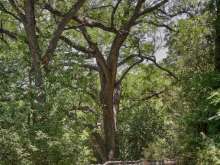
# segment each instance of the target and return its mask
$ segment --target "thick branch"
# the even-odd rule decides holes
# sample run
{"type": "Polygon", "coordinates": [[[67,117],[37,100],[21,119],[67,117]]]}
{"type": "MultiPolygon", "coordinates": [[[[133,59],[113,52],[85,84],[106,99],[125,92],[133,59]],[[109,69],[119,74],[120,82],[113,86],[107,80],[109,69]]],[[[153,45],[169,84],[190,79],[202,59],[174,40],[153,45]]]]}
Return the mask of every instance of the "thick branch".
{"type": "Polygon", "coordinates": [[[34,4],[35,6],[34,0],[26,0],[25,5],[25,20],[24,25],[26,33],[28,40],[30,50],[32,54],[32,55],[36,55],[35,59],[36,58],[39,57],[39,47],[37,39],[36,30],[36,23],[35,19],[34,4]]]}
{"type": "MultiPolygon", "coordinates": [[[[116,29],[113,27],[112,26],[110,27],[102,23],[92,19],[88,17],[73,16],[75,17],[71,18],[80,24],[79,25],[75,27],[85,26],[93,28],[98,28],[104,31],[115,33],[117,33],[117,29],[116,29]]],[[[49,11],[53,14],[57,16],[62,17],[65,15],[63,14],[59,11],[53,8],[52,7],[51,5],[47,4],[45,5],[45,9],[47,9],[49,11]]]]}
{"type": "Polygon", "coordinates": [[[105,60],[103,55],[99,49],[96,43],[93,42],[85,27],[81,27],[81,31],[85,39],[88,43],[91,49],[92,51],[93,49],[93,54],[96,59],[97,62],[101,69],[104,73],[107,79],[109,78],[109,72],[108,67],[105,60]]]}
{"type": "Polygon", "coordinates": [[[44,65],[47,65],[49,62],[51,58],[51,57],[55,50],[57,46],[58,41],[61,35],[65,28],[65,27],[69,22],[77,13],[86,1],[87,0],[78,0],[72,7],[67,14],[64,15],[64,16],[58,25],[56,30],[55,30],[49,43],[49,45],[43,57],[43,61],[44,65]]]}
{"type": "Polygon", "coordinates": [[[108,60],[109,65],[110,63],[111,68],[116,68],[115,63],[117,63],[117,59],[119,51],[119,50],[129,34],[130,28],[134,25],[136,24],[136,20],[141,16],[146,14],[152,12],[160,7],[169,1],[170,0],[164,0],[160,2],[152,7],[146,9],[140,12],[141,9],[143,4],[146,1],[142,0],[140,0],[138,1],[133,14],[127,22],[127,23],[123,25],[120,29],[120,31],[116,36],[111,47],[110,54],[108,60]]]}
{"type": "Polygon", "coordinates": [[[138,1],[133,14],[125,24],[123,25],[122,26],[119,31],[116,35],[111,46],[109,57],[108,56],[107,62],[109,66],[112,70],[112,75],[114,80],[115,79],[117,70],[117,63],[118,59],[119,51],[122,45],[126,39],[129,34],[129,32],[131,28],[134,24],[137,18],[138,18],[138,14],[141,9],[142,5],[144,2],[144,0],[140,0],[138,1]]]}

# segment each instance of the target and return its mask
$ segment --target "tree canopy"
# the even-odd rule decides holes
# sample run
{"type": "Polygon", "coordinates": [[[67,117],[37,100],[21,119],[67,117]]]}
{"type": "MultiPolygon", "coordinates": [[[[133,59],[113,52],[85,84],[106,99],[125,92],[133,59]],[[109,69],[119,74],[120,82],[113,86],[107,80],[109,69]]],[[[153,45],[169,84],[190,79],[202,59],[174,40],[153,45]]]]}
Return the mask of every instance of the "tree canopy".
{"type": "Polygon", "coordinates": [[[90,0],[0,0],[0,136],[0,164],[46,164],[83,164],[102,163],[113,160],[166,159],[178,160],[182,164],[220,164],[220,126],[219,122],[220,116],[219,106],[220,100],[220,1],[214,0],[90,0]]]}

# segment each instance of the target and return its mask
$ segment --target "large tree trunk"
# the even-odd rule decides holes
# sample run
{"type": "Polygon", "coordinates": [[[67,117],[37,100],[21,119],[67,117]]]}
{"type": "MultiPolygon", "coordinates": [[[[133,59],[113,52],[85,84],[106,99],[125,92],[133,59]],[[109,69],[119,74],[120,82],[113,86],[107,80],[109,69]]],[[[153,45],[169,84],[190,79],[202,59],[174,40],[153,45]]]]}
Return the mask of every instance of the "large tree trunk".
{"type": "Polygon", "coordinates": [[[116,136],[117,127],[116,122],[117,119],[116,118],[117,112],[119,108],[120,92],[120,88],[119,86],[115,87],[115,80],[109,79],[111,81],[106,80],[105,76],[101,75],[100,77],[101,79],[101,83],[100,100],[102,105],[103,117],[104,133],[104,137],[106,156],[106,160],[113,160],[118,157],[117,156],[116,141],[117,141],[116,136]]]}
{"type": "Polygon", "coordinates": [[[216,71],[220,72],[220,0],[216,0],[217,13],[216,16],[215,28],[216,32],[215,45],[215,67],[216,71]]]}
{"type": "Polygon", "coordinates": [[[113,160],[115,157],[115,150],[116,146],[115,142],[116,132],[116,114],[114,111],[113,99],[114,85],[112,82],[107,81],[104,79],[102,80],[101,89],[101,93],[100,97],[102,106],[103,114],[104,133],[105,142],[105,146],[107,154],[107,160],[113,160]]]}

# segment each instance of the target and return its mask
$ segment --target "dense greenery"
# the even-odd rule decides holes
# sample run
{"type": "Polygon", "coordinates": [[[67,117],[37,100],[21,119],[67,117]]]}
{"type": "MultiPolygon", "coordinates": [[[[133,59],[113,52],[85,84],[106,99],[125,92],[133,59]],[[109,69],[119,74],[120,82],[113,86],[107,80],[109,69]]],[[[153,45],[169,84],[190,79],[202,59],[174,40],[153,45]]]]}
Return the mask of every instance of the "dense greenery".
{"type": "Polygon", "coordinates": [[[211,165],[220,164],[220,29],[220,0],[214,0],[102,0],[47,0],[0,0],[0,164],[5,165],[11,164],[26,165],[38,164],[46,165],[50,164],[67,165],[101,163],[110,160],[169,159],[176,159],[182,164],[211,165]]]}

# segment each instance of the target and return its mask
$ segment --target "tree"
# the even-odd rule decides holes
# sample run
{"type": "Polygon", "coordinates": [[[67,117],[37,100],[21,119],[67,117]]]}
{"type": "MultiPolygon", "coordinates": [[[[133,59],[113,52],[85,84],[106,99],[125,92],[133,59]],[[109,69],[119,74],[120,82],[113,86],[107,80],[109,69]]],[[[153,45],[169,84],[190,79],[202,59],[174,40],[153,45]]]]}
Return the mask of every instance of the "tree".
{"type": "MultiPolygon", "coordinates": [[[[105,149],[101,152],[103,160],[113,160],[116,156],[116,115],[119,107],[120,99],[120,85],[126,74],[136,65],[146,60],[153,61],[156,65],[156,61],[151,57],[141,54],[144,52],[138,46],[136,50],[130,50],[130,56],[122,60],[122,56],[125,52],[125,47],[129,44],[129,40],[133,40],[137,37],[136,42],[140,42],[141,38],[134,34],[136,30],[131,30],[134,26],[139,30],[143,25],[143,21],[146,15],[153,13],[166,4],[169,0],[165,0],[158,2],[149,3],[142,0],[135,2],[126,2],[118,1],[113,3],[106,1],[101,4],[105,5],[109,5],[110,15],[108,14],[105,19],[110,17],[110,21],[106,25],[105,20],[99,21],[97,16],[103,15],[102,7],[98,6],[98,3],[93,4],[89,2],[84,7],[88,12],[77,14],[77,13],[86,1],[77,1],[69,10],[65,15],[48,3],[43,2],[37,3],[32,0],[28,0],[23,2],[18,2],[11,0],[9,0],[10,6],[5,7],[5,5],[1,2],[1,10],[9,15],[17,21],[23,23],[27,39],[26,41],[30,50],[32,65],[31,73],[33,73],[33,77],[37,91],[36,94],[37,106],[36,110],[39,107],[45,111],[45,97],[43,83],[42,66],[45,68],[49,68],[48,64],[52,59],[55,50],[60,39],[78,51],[89,56],[89,58],[95,58],[96,62],[96,66],[92,68],[91,64],[84,64],[85,67],[98,71],[100,82],[100,101],[103,113],[104,137],[104,146],[98,146],[105,149]],[[39,40],[42,28],[37,26],[40,18],[38,11],[37,5],[41,5],[53,15],[56,22],[57,16],[59,21],[52,26],[56,27],[53,33],[46,49],[44,47],[40,48],[38,39],[39,40]],[[61,33],[68,29],[80,30],[80,34],[84,39],[85,46],[77,45],[61,33]],[[109,42],[102,48],[106,47],[106,51],[101,51],[100,45],[92,35],[94,32],[93,28],[98,31],[104,33],[103,37],[108,36],[111,38],[109,42]],[[126,68],[121,77],[117,78],[118,68],[132,58],[138,60],[126,68]],[[42,49],[46,50],[43,53],[42,49]]],[[[18,37],[15,32],[11,32],[8,30],[1,28],[1,33],[5,34],[11,37],[17,38],[18,37]]],[[[43,17],[50,17],[48,14],[43,17]]]]}
{"type": "MultiPolygon", "coordinates": [[[[48,113],[52,111],[49,93],[46,83],[51,84],[50,80],[54,68],[57,72],[57,62],[63,66],[62,72],[73,66],[78,66],[86,69],[87,72],[79,73],[80,77],[85,74],[85,77],[94,81],[94,89],[90,86],[89,92],[85,90],[95,103],[95,105],[89,102],[85,105],[73,106],[73,109],[82,111],[97,112],[101,108],[103,132],[99,130],[91,133],[91,137],[94,149],[101,161],[112,160],[118,157],[117,140],[117,114],[120,110],[121,92],[122,83],[129,72],[137,65],[150,62],[163,71],[167,73],[175,79],[178,77],[162,65],[157,62],[155,55],[158,45],[157,36],[157,28],[165,28],[172,33],[176,32],[171,19],[181,14],[188,14],[188,1],[181,2],[177,1],[173,2],[167,0],[153,1],[140,0],[134,1],[129,0],[125,1],[120,0],[114,1],[107,0],[103,1],[88,1],[84,0],[66,1],[63,3],[59,1],[41,1],[27,0],[23,1],[9,0],[5,0],[0,3],[0,9],[3,16],[11,19],[13,23],[7,20],[3,20],[0,32],[3,36],[1,41],[12,41],[7,38],[16,40],[29,48],[29,59],[31,67],[30,72],[30,91],[33,91],[34,98],[30,101],[34,112],[30,115],[34,124],[43,124],[44,132],[47,132],[46,127],[49,116],[48,113]],[[63,57],[68,54],[73,55],[69,60],[63,57]],[[97,83],[93,77],[99,78],[97,83]],[[15,24],[19,27],[14,28],[15,24]],[[95,106],[95,110],[91,109],[95,106]]],[[[158,95],[158,92],[152,94],[152,97],[158,95]]],[[[84,83],[80,81],[78,87],[84,83]]]]}
{"type": "MultiPolygon", "coordinates": [[[[100,101],[102,109],[103,114],[104,140],[101,140],[105,146],[99,146],[99,151],[103,161],[108,160],[113,160],[116,156],[116,115],[119,110],[120,96],[120,89],[121,83],[127,73],[136,65],[146,60],[150,60],[159,66],[154,58],[147,56],[142,54],[143,50],[137,45],[137,50],[130,50],[130,54],[127,58],[121,59],[127,44],[131,44],[125,40],[129,38],[133,41],[133,37],[137,38],[136,42],[140,42],[141,38],[135,36],[134,31],[131,30],[133,26],[140,28],[140,23],[146,14],[152,13],[169,1],[162,1],[158,3],[153,4],[146,8],[142,8],[145,2],[140,0],[135,3],[123,3],[122,1],[118,1],[112,8],[110,23],[104,24],[104,20],[100,21],[96,21],[96,16],[92,19],[88,16],[81,17],[77,16],[73,18],[77,23],[81,23],[78,28],[76,24],[75,26],[80,30],[82,36],[85,40],[87,42],[88,48],[76,45],[67,38],[63,36],[61,39],[68,44],[77,50],[87,54],[91,57],[95,58],[96,62],[96,66],[95,70],[98,71],[100,82],[100,101]],[[104,37],[110,35],[111,39],[110,42],[104,43],[105,45],[99,47],[99,43],[92,37],[92,33],[95,33],[93,29],[88,29],[88,27],[96,29],[98,32],[102,31],[104,37]],[[122,75],[117,78],[118,68],[124,64],[128,64],[126,62],[133,58],[137,58],[136,62],[135,62],[129,66],[124,70],[122,75]],[[117,20],[117,10],[119,10],[118,13],[122,12],[124,18],[121,20],[117,20]],[[100,49],[104,47],[106,49],[104,52],[100,49]],[[115,21],[118,21],[116,26],[115,21]],[[119,8],[121,4],[122,8],[119,8]],[[123,45],[125,48],[122,48],[123,45]]],[[[47,6],[47,9],[52,13],[61,17],[63,14],[50,6],[47,6]]],[[[100,136],[98,136],[96,141],[100,141],[100,136]]],[[[95,69],[88,64],[85,66],[95,69]]],[[[91,14],[88,11],[87,15],[91,14]]],[[[104,14],[102,10],[100,13],[104,14]]],[[[95,8],[101,8],[100,6],[95,8]]]]}
{"type": "Polygon", "coordinates": [[[215,11],[216,7],[214,1],[200,3],[198,12],[192,17],[178,21],[177,28],[178,33],[172,36],[170,42],[170,53],[174,55],[175,57],[172,62],[175,66],[180,79],[180,80],[176,87],[177,89],[176,93],[181,101],[172,101],[171,107],[180,115],[179,122],[182,124],[176,124],[181,127],[182,133],[180,133],[179,145],[182,146],[181,157],[188,161],[191,159],[190,163],[195,164],[218,164],[219,146],[218,132],[219,127],[218,120],[218,105],[217,101],[218,95],[219,74],[217,70],[218,62],[216,59],[218,55],[216,52],[216,29],[216,20],[217,16],[215,11]]]}

